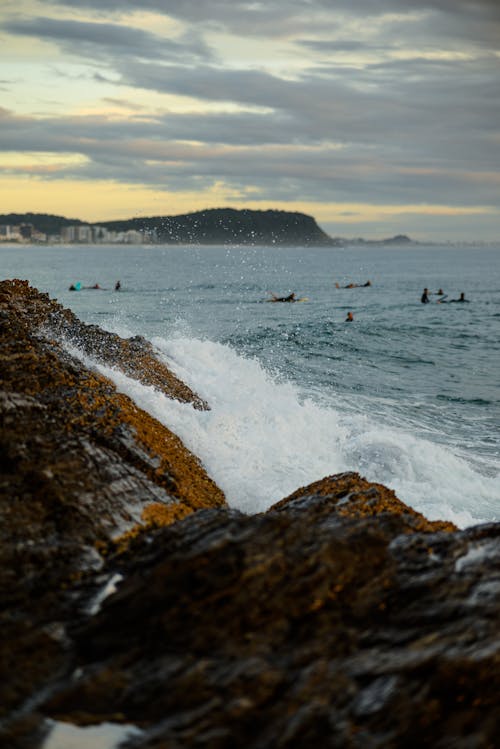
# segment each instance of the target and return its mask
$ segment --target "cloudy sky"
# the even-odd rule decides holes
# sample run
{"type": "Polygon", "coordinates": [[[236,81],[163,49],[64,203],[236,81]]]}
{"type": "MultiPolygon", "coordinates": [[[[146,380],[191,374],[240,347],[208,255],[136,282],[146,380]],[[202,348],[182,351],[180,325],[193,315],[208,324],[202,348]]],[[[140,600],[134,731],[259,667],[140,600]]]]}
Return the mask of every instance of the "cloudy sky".
{"type": "Polygon", "coordinates": [[[490,0],[148,0],[0,0],[0,212],[50,212],[92,221],[143,215],[179,214],[209,207],[277,208],[309,212],[330,235],[376,237],[406,233],[417,239],[500,240],[500,1],[490,0]]]}

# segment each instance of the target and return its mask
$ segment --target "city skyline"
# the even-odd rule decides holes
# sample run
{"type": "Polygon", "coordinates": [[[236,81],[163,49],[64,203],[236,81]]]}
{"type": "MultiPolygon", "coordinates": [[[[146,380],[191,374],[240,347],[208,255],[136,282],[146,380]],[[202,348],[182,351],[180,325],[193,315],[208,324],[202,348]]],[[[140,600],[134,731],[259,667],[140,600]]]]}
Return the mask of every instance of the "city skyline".
{"type": "Polygon", "coordinates": [[[131,0],[4,0],[0,14],[2,72],[0,76],[0,212],[71,214],[91,223],[135,216],[174,215],[221,207],[298,211],[312,215],[328,234],[379,238],[404,233],[418,239],[496,241],[500,236],[500,6],[492,0],[470,3],[465,0],[338,0],[333,11],[326,0],[283,0],[278,7],[264,3],[223,0],[144,0],[139,11],[131,0]]]}

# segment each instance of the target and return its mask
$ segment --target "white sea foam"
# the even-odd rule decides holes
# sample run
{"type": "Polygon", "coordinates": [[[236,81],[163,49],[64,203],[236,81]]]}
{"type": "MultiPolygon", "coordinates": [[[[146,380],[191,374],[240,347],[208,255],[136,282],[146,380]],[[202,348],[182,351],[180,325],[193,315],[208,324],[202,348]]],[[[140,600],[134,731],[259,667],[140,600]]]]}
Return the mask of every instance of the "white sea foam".
{"type": "MultiPolygon", "coordinates": [[[[248,513],[262,511],[299,487],[331,474],[348,470],[358,471],[369,480],[381,482],[394,489],[401,499],[431,519],[449,519],[461,527],[497,518],[500,501],[498,478],[482,474],[463,457],[444,446],[414,435],[408,430],[376,421],[365,415],[337,406],[320,404],[307,397],[291,384],[277,381],[255,360],[240,356],[230,347],[217,343],[185,337],[171,339],[156,338],[153,342],[173,370],[210,404],[211,411],[199,411],[166,397],[152,388],[143,386],[120,373],[105,367],[98,367],[139,405],[175,432],[192,452],[200,458],[208,472],[225,493],[230,505],[248,513]]],[[[490,465],[490,473],[499,468],[490,465]]]]}

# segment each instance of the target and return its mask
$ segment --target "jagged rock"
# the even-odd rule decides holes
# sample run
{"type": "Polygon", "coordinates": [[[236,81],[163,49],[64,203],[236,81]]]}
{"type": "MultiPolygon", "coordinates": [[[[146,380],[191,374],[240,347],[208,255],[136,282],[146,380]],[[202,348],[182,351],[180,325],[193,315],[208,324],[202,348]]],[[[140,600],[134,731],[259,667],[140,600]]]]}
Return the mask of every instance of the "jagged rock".
{"type": "MultiPolygon", "coordinates": [[[[176,436],[118,392],[107,379],[87,369],[55,340],[45,324],[55,304],[23,282],[0,283],[0,590],[4,608],[0,615],[0,663],[0,715],[10,710],[54,673],[65,658],[61,644],[51,636],[54,622],[65,621],[72,598],[66,594],[83,573],[103,566],[100,552],[110,540],[140,521],[142,512],[153,505],[167,508],[162,517],[180,518],[198,508],[225,504],[224,496],[199,463],[176,436]]],[[[86,328],[70,315],[73,330],[86,328]]]]}
{"type": "Polygon", "coordinates": [[[96,616],[82,618],[71,634],[76,644],[79,679],[62,687],[43,707],[43,713],[63,721],[93,723],[121,718],[140,727],[144,733],[126,746],[153,749],[168,747],[367,747],[426,746],[485,749],[497,745],[500,694],[498,622],[500,618],[500,524],[461,531],[414,530],[409,507],[402,513],[399,500],[384,497],[385,509],[380,516],[347,516],[336,500],[346,489],[379,492],[356,474],[340,474],[303,490],[304,497],[290,500],[261,515],[249,517],[232,510],[203,510],[177,523],[135,539],[127,550],[108,559],[106,572],[124,576],[115,594],[104,601],[96,616]]]}
{"type": "Polygon", "coordinates": [[[313,504],[318,514],[330,513],[332,503],[338,515],[351,518],[378,517],[387,514],[399,516],[407,527],[407,531],[452,531],[457,529],[454,524],[444,521],[430,521],[398,499],[394,492],[383,485],[370,482],[351,471],[322,479],[296,491],[273,506],[272,510],[285,510],[299,514],[304,503],[310,508],[313,504]]]}
{"type": "Polygon", "coordinates": [[[29,286],[27,281],[16,280],[0,282],[0,300],[7,297],[11,315],[19,314],[26,320],[30,319],[32,333],[41,330],[45,338],[52,337],[63,338],[97,361],[119,369],[132,378],[146,385],[152,385],[170,397],[185,402],[192,403],[195,408],[208,409],[207,404],[184,383],[158,358],[151,343],[140,336],[124,339],[97,326],[85,324],[76,317],[72,311],[29,286]]]}

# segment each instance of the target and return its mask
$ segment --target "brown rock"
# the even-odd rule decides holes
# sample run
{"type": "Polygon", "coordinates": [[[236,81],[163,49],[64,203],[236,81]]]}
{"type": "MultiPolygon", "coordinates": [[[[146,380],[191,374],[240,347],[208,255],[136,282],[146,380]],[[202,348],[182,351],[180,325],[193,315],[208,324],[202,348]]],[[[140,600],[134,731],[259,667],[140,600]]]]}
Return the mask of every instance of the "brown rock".
{"type": "Polygon", "coordinates": [[[30,287],[27,281],[14,280],[0,282],[0,307],[6,300],[11,314],[18,315],[30,321],[32,333],[39,329],[45,336],[66,340],[97,361],[121,370],[130,377],[146,385],[151,385],[172,398],[185,402],[192,403],[195,408],[204,409],[208,408],[207,404],[173,373],[158,357],[151,343],[139,336],[127,340],[93,325],[85,324],[77,318],[71,310],[64,308],[54,300],[30,287]]]}
{"type": "MultiPolygon", "coordinates": [[[[404,513],[384,512],[379,516],[347,517],[325,491],[319,495],[309,486],[303,498],[252,518],[230,510],[204,510],[166,528],[136,538],[126,552],[108,560],[109,573],[119,571],[124,580],[95,616],[82,621],[74,631],[81,677],[55,693],[42,709],[57,720],[98,722],[118,716],[143,728],[141,737],[130,742],[130,747],[287,747],[365,747],[430,746],[459,748],[495,746],[500,698],[498,622],[500,618],[500,525],[484,526],[460,532],[415,532],[404,513]]],[[[345,474],[327,479],[333,496],[350,480],[345,474]]]]}
{"type": "Polygon", "coordinates": [[[76,319],[23,282],[4,282],[0,284],[0,591],[4,608],[0,615],[0,663],[0,712],[9,711],[47,679],[65,659],[63,628],[73,598],[67,594],[86,571],[99,570],[103,563],[102,553],[110,541],[139,521],[143,510],[150,505],[167,507],[162,515],[163,522],[171,522],[199,508],[224,505],[224,496],[197,460],[173,433],[139,408],[126,396],[118,394],[111,383],[70,356],[44,325],[53,313],[70,319],[73,331],[79,328],[76,319]]]}
{"type": "Polygon", "coordinates": [[[326,502],[318,504],[318,508],[322,506],[327,513],[331,511],[330,505],[334,505],[336,514],[345,517],[358,518],[375,516],[379,517],[386,514],[396,515],[400,517],[408,527],[408,532],[417,530],[429,532],[458,530],[454,524],[444,521],[430,521],[397,498],[394,492],[383,485],[369,482],[353,471],[324,478],[305,487],[300,488],[290,495],[274,505],[271,510],[293,509],[291,505],[300,510],[302,500],[312,496],[319,498],[325,498],[326,502]]]}

